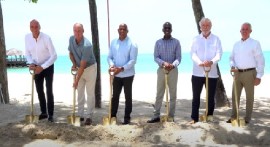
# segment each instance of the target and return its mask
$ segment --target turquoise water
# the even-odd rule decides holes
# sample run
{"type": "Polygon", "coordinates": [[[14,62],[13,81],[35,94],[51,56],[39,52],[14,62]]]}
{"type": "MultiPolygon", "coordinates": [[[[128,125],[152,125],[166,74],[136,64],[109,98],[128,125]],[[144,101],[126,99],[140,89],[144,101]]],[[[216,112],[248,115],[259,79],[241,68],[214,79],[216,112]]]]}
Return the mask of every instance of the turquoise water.
{"type": "MultiPolygon", "coordinates": [[[[137,62],[135,66],[136,73],[156,73],[157,65],[154,61],[153,54],[139,54],[138,57],[137,62]]],[[[58,58],[55,64],[55,73],[68,73],[70,72],[71,64],[70,60],[68,56],[58,56],[58,58]]],[[[192,61],[190,58],[190,54],[188,53],[182,53],[182,60],[179,66],[179,73],[191,73],[192,71],[192,61]]],[[[230,52],[224,52],[221,60],[219,63],[219,67],[221,71],[221,73],[228,73],[230,68],[229,63],[229,58],[230,52]]],[[[101,71],[102,73],[106,73],[108,68],[107,59],[107,55],[101,55],[101,71]]],[[[265,64],[265,74],[269,74],[270,72],[270,66],[268,65],[270,62],[270,58],[269,60],[270,55],[270,51],[265,51],[264,54],[266,66],[265,64]]],[[[24,73],[28,72],[28,68],[8,68],[8,73],[24,73]]]]}

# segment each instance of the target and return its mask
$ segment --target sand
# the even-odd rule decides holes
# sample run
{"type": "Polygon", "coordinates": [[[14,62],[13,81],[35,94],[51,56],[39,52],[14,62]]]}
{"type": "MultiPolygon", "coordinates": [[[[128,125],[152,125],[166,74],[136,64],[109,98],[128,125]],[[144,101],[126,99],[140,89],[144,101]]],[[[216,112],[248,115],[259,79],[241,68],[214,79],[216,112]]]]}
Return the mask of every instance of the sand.
{"type": "MultiPolygon", "coordinates": [[[[68,74],[55,74],[54,83],[55,107],[55,122],[50,124],[47,120],[43,120],[38,123],[32,124],[25,123],[24,117],[30,113],[31,83],[31,78],[30,74],[21,74],[9,73],[8,77],[10,100],[10,104],[0,104],[0,142],[1,146],[23,146],[27,147],[38,146],[104,146],[270,146],[270,95],[267,91],[269,87],[270,79],[270,75],[264,75],[262,82],[256,89],[253,116],[251,121],[246,127],[235,127],[225,122],[229,118],[231,111],[230,107],[215,108],[214,121],[206,123],[200,122],[193,125],[186,124],[190,119],[192,97],[191,84],[191,74],[179,74],[178,89],[178,97],[176,107],[175,122],[148,124],[146,122],[153,114],[153,104],[155,100],[156,86],[156,74],[136,74],[134,80],[132,121],[130,125],[121,125],[124,113],[124,95],[121,93],[120,104],[118,111],[118,125],[102,126],[102,118],[108,114],[109,83],[107,74],[102,74],[102,108],[95,109],[95,112],[92,125],[78,127],[67,124],[66,117],[71,114],[72,94],[72,75],[68,74]]],[[[231,93],[232,77],[228,74],[222,75],[227,95],[231,102],[231,93]]],[[[245,113],[245,95],[243,92],[241,100],[240,115],[242,118],[245,113]]],[[[39,105],[36,92],[34,94],[35,114],[40,114],[39,105]]],[[[205,90],[203,89],[201,102],[200,113],[203,114],[205,105],[205,90]]],[[[165,115],[165,108],[163,104],[162,109],[162,115],[165,115]]]]}

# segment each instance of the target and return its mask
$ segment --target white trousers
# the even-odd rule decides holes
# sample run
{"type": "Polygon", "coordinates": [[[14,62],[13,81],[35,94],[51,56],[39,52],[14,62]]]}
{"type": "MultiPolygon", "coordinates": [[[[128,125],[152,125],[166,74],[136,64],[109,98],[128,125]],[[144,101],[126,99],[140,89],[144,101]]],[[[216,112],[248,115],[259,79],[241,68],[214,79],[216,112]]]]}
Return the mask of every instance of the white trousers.
{"type": "Polygon", "coordinates": [[[95,88],[97,73],[97,66],[98,65],[94,64],[85,69],[79,81],[77,89],[78,95],[77,99],[78,103],[78,114],[80,117],[84,117],[85,96],[85,92],[86,90],[87,101],[86,99],[87,109],[86,118],[92,118],[95,106],[95,88]]]}

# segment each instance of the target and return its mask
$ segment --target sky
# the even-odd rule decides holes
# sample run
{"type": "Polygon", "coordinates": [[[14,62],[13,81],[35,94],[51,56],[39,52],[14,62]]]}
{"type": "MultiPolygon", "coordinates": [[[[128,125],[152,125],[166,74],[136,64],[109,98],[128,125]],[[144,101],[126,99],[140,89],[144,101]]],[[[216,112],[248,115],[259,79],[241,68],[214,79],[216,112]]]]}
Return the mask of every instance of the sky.
{"type": "MultiPolygon", "coordinates": [[[[117,31],[119,24],[124,23],[128,25],[129,31],[128,35],[138,45],[139,53],[153,53],[155,42],[163,36],[162,27],[163,23],[167,21],[171,22],[173,31],[171,35],[179,40],[182,48],[182,52],[189,52],[192,40],[198,34],[192,7],[191,0],[109,0],[110,26],[110,40],[118,37],[117,31]]],[[[38,0],[37,4],[31,3],[27,0],[6,0],[1,1],[3,14],[6,49],[16,48],[24,51],[24,38],[27,33],[30,33],[29,22],[33,19],[37,19],[41,25],[41,31],[47,34],[51,37],[58,55],[68,55],[68,42],[69,38],[73,33],[72,28],[74,23],[78,22],[83,24],[85,31],[84,36],[92,42],[91,36],[90,19],[88,0],[38,0]]],[[[253,31],[251,37],[260,41],[261,45],[263,51],[270,51],[270,46],[269,29],[270,23],[269,19],[270,13],[270,0],[201,0],[202,5],[205,16],[211,19],[212,23],[212,33],[218,36],[221,40],[223,51],[229,52],[232,50],[233,44],[241,38],[240,31],[241,25],[245,22],[251,22],[253,31]]],[[[108,27],[107,4],[107,0],[96,0],[97,5],[99,37],[101,54],[108,54],[108,27]]]]}

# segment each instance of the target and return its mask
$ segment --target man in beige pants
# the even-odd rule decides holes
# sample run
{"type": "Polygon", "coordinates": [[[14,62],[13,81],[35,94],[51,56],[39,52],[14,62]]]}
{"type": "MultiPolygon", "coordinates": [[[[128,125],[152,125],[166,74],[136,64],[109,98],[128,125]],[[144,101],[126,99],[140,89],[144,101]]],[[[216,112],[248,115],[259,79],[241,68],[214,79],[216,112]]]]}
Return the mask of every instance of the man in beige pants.
{"type": "MultiPolygon", "coordinates": [[[[254,86],[260,85],[261,79],[262,75],[263,77],[264,71],[265,62],[264,58],[260,44],[260,42],[249,37],[252,31],[252,28],[250,23],[243,23],[240,32],[242,37],[240,41],[236,42],[233,48],[230,58],[231,72],[234,72],[236,88],[238,94],[237,97],[238,105],[239,107],[240,98],[242,90],[244,87],[246,94],[246,108],[245,123],[247,124],[250,122],[252,114],[253,109],[254,95],[254,86]]],[[[231,120],[236,118],[236,111],[235,100],[234,89],[233,87],[232,94],[232,101],[233,105],[231,118],[226,122],[231,124],[231,120]]]]}

